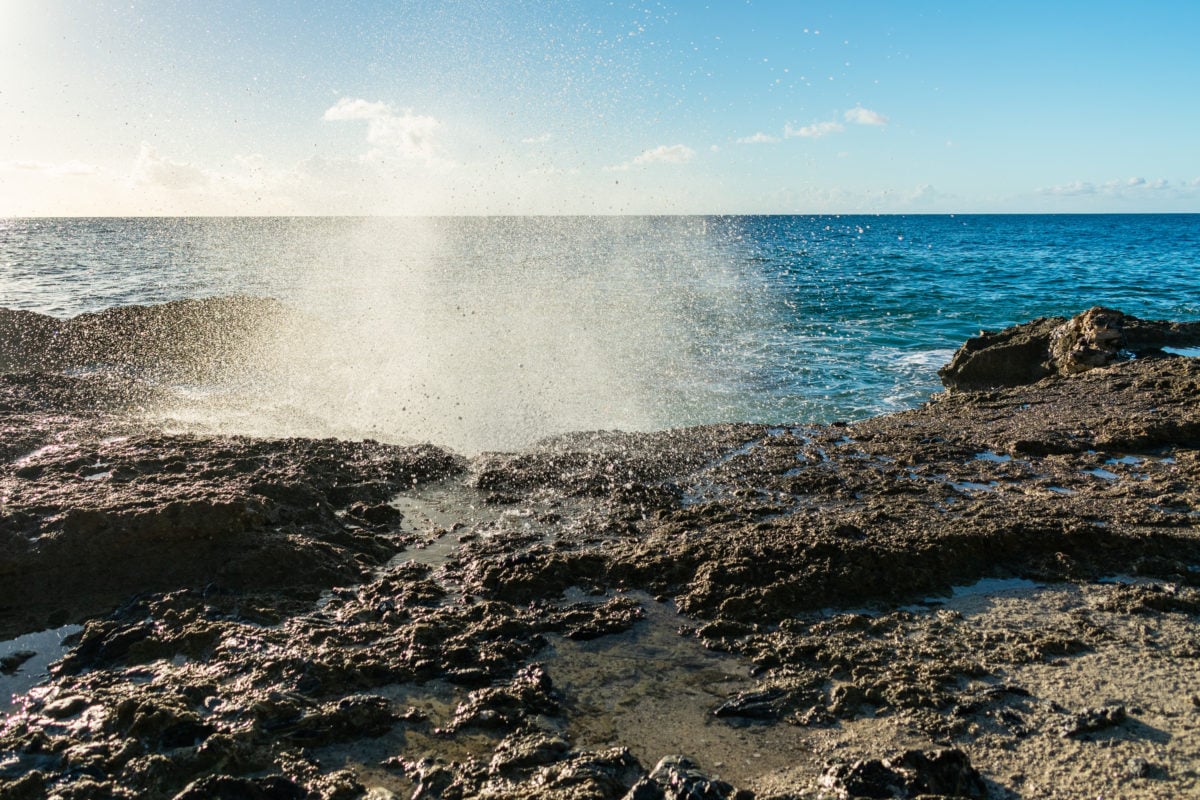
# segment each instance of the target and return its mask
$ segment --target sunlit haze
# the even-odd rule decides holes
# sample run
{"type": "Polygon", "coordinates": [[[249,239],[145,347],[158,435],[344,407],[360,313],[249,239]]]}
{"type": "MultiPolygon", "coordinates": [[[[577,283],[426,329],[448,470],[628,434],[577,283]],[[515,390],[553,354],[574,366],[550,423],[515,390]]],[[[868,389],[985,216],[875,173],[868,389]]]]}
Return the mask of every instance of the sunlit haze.
{"type": "Polygon", "coordinates": [[[4,0],[0,7],[0,216],[131,215],[812,213],[869,212],[1143,212],[1200,210],[1200,155],[1193,142],[1200,124],[1199,4],[1177,2],[1129,3],[733,2],[397,2],[393,3],[127,2],[118,5],[50,0],[4,0]]]}

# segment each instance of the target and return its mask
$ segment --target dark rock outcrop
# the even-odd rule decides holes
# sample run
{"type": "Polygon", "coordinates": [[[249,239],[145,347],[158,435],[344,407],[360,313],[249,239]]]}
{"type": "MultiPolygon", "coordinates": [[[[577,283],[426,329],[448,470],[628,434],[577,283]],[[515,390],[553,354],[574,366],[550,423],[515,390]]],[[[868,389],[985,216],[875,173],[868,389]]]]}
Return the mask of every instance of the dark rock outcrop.
{"type": "Polygon", "coordinates": [[[944,385],[953,390],[974,390],[1023,385],[1057,374],[1071,375],[1133,358],[1163,355],[1163,347],[1192,347],[1200,345],[1200,322],[1186,323],[1141,320],[1113,309],[1094,307],[1068,320],[1060,317],[1042,318],[996,332],[984,332],[968,340],[939,372],[944,385]]]}
{"type": "Polygon", "coordinates": [[[631,788],[622,800],[752,800],[753,794],[736,788],[727,782],[713,778],[702,771],[694,761],[684,756],[675,755],[662,758],[650,773],[631,788]]]}
{"type": "Polygon", "coordinates": [[[914,798],[920,796],[930,796],[964,798],[983,798],[987,796],[987,787],[964,753],[953,748],[929,752],[913,750],[894,758],[862,760],[851,763],[831,766],[822,778],[821,785],[836,792],[840,797],[859,798],[914,798]]]}
{"type": "Polygon", "coordinates": [[[1053,374],[1047,363],[1050,342],[1054,332],[1066,322],[1062,317],[1042,318],[997,332],[981,331],[978,336],[970,338],[957,350],[949,363],[939,370],[939,376],[946,387],[952,389],[980,389],[1028,384],[1053,374]]]}

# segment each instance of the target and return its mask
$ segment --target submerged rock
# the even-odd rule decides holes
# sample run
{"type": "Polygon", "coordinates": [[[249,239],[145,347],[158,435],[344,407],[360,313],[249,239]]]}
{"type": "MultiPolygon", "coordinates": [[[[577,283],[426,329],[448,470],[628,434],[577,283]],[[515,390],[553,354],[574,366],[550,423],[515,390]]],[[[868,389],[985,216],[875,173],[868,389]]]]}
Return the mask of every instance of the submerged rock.
{"type": "Polygon", "coordinates": [[[0,673],[6,673],[10,674],[16,671],[27,661],[37,655],[36,651],[28,650],[19,650],[0,657],[0,673]]]}
{"type": "Polygon", "coordinates": [[[240,778],[227,775],[211,775],[193,782],[176,795],[172,800],[304,800],[311,795],[306,788],[282,776],[277,775],[258,778],[240,778]]]}

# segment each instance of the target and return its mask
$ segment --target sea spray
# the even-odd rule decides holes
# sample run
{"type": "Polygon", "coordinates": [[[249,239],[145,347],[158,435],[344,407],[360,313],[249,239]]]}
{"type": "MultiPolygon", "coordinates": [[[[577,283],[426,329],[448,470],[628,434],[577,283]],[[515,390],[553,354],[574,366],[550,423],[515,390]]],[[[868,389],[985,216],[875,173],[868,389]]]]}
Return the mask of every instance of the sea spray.
{"type": "Polygon", "coordinates": [[[721,355],[756,310],[752,286],[720,257],[719,242],[701,219],[671,221],[631,218],[565,220],[400,218],[360,220],[275,278],[298,313],[283,316],[254,344],[255,357],[221,386],[192,387],[159,411],[162,419],[182,429],[222,430],[264,435],[367,437],[390,441],[433,440],[468,452],[515,448],[556,432],[599,429],[647,430],[671,426],[692,417],[687,405],[705,401],[703,385],[720,369],[721,355]]]}
{"type": "Polygon", "coordinates": [[[173,430],[365,436],[405,441],[438,437],[462,447],[502,447],[565,427],[671,427],[734,420],[780,425],[855,420],[916,405],[941,388],[936,371],[965,338],[1037,316],[1069,316],[1096,304],[1118,307],[1146,319],[1196,319],[1200,232],[1197,215],[960,216],[745,217],[269,218],[33,219],[0,220],[0,305],[64,318],[136,304],[232,295],[272,298],[298,317],[250,340],[219,369],[164,387],[177,397],[156,407],[155,420],[173,430]],[[409,378],[382,380],[403,367],[409,378]]]}

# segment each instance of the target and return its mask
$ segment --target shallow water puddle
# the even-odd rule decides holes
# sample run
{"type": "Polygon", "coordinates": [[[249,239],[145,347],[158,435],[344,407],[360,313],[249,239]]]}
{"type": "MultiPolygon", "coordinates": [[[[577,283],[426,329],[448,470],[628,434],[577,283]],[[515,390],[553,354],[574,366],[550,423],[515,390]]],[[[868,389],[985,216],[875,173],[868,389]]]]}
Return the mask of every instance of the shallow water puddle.
{"type": "Polygon", "coordinates": [[[551,542],[560,530],[564,516],[568,516],[574,507],[569,500],[562,498],[545,499],[533,507],[503,507],[486,505],[478,492],[460,483],[444,482],[396,497],[390,502],[405,516],[399,527],[402,538],[412,543],[390,559],[385,569],[410,561],[436,567],[443,566],[456,555],[463,544],[471,540],[513,537],[526,542],[533,539],[551,542]]]}
{"type": "Polygon", "coordinates": [[[771,427],[766,430],[764,436],[753,439],[740,446],[725,453],[715,459],[705,466],[704,470],[710,470],[730,462],[738,458],[749,454],[759,448],[764,446],[772,439],[776,439],[783,436],[790,436],[799,440],[799,444],[806,445],[812,442],[812,430],[797,426],[792,427],[771,427]]]}
{"type": "Polygon", "coordinates": [[[985,492],[996,491],[997,481],[991,481],[984,483],[969,481],[948,481],[949,485],[956,490],[968,494],[979,492],[985,492]]]}
{"type": "Polygon", "coordinates": [[[372,689],[371,694],[388,698],[395,712],[414,717],[413,721],[400,720],[383,736],[360,739],[350,743],[338,743],[311,748],[311,755],[320,763],[323,773],[347,767],[355,772],[359,781],[378,797],[409,796],[415,787],[415,783],[395,766],[385,766],[384,762],[398,755],[409,761],[429,759],[447,763],[489,758],[500,738],[499,734],[459,732],[452,736],[441,736],[434,733],[437,728],[450,722],[459,703],[467,698],[467,690],[436,679],[419,685],[400,684],[372,689]]]}
{"type": "MultiPolygon", "coordinates": [[[[1023,578],[983,578],[973,583],[952,585],[948,595],[930,595],[915,603],[898,607],[894,609],[915,614],[927,614],[942,610],[952,610],[965,614],[976,613],[989,607],[996,598],[1023,597],[1046,589],[1046,585],[1023,578]]],[[[870,617],[879,617],[891,611],[875,607],[863,606],[848,608],[826,608],[821,610],[820,617],[827,619],[847,615],[858,615],[870,617]]]]}
{"type": "Polygon", "coordinates": [[[388,567],[410,561],[437,567],[445,564],[461,546],[460,535],[479,523],[495,521],[502,513],[483,504],[481,497],[467,486],[456,482],[441,482],[399,495],[390,502],[403,516],[399,531],[406,537],[416,536],[418,540],[389,560],[388,567]]]}
{"type": "Polygon", "coordinates": [[[1104,463],[1109,464],[1119,464],[1131,466],[1139,465],[1143,463],[1143,459],[1135,456],[1128,455],[1117,458],[1110,458],[1104,463]]]}
{"type": "Polygon", "coordinates": [[[1118,479],[1119,475],[1111,471],[1100,468],[1092,468],[1094,469],[1082,470],[1083,474],[1089,474],[1108,481],[1114,481],[1118,479]]]}
{"type": "Polygon", "coordinates": [[[13,462],[14,466],[18,468],[26,466],[40,459],[41,457],[65,450],[73,445],[62,443],[55,443],[42,446],[20,457],[13,462]]]}
{"type": "Polygon", "coordinates": [[[25,694],[36,685],[47,678],[49,665],[63,656],[68,648],[63,645],[63,639],[82,630],[82,625],[67,625],[61,627],[23,635],[0,643],[0,662],[5,661],[13,665],[12,670],[0,669],[0,715],[12,710],[15,698],[25,694]]]}
{"type": "Polygon", "coordinates": [[[540,657],[556,687],[564,696],[569,712],[568,734],[574,749],[595,749],[625,745],[648,769],[665,755],[686,754],[722,778],[742,786],[765,773],[786,769],[812,752],[805,731],[785,724],[733,726],[713,716],[713,709],[739,691],[755,689],[749,662],[704,648],[696,638],[680,636],[678,628],[691,622],[674,611],[673,605],[655,602],[647,596],[642,604],[647,616],[628,632],[579,643],[554,635],[540,657]]]}

